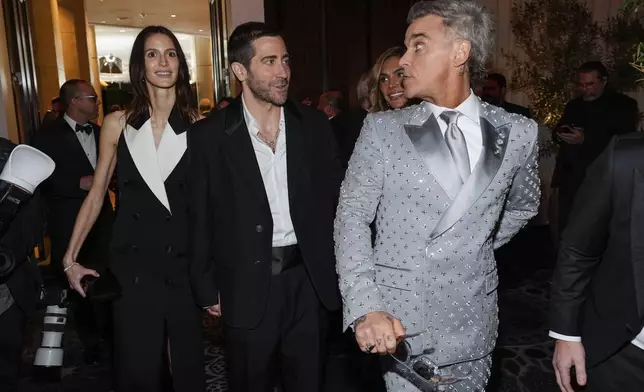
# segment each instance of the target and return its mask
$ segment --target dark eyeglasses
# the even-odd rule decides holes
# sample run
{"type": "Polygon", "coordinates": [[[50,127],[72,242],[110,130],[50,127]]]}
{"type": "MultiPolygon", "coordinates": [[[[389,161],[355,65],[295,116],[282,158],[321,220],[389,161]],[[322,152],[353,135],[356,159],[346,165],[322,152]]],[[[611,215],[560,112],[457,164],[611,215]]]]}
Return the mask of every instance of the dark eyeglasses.
{"type": "Polygon", "coordinates": [[[431,349],[426,349],[422,354],[416,355],[412,355],[412,349],[410,344],[407,340],[421,335],[428,332],[429,328],[420,332],[405,335],[404,339],[398,345],[395,353],[390,355],[398,364],[403,377],[422,389],[430,387],[433,391],[435,386],[452,384],[468,378],[471,372],[471,367],[466,368],[461,376],[457,376],[446,369],[452,365],[439,366],[429,359],[427,355],[434,351],[431,349]]]}
{"type": "Polygon", "coordinates": [[[74,98],[82,99],[86,99],[91,101],[96,102],[98,97],[95,95],[87,95],[83,96],[78,96],[74,98]]]}

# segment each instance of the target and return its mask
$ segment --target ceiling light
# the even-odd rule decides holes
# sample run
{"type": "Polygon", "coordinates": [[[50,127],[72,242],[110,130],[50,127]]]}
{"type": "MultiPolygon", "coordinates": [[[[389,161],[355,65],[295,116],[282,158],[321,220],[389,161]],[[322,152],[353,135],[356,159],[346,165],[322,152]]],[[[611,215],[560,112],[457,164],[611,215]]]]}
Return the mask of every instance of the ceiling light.
{"type": "Polygon", "coordinates": [[[203,32],[203,29],[200,29],[197,31],[202,32],[203,32]]]}
{"type": "Polygon", "coordinates": [[[176,18],[176,14],[171,14],[170,17],[172,18],[176,18]]]}
{"type": "Polygon", "coordinates": [[[141,19],[142,17],[142,19],[146,17],[146,14],[145,13],[140,13],[139,15],[141,19]]]}
{"type": "Polygon", "coordinates": [[[100,22],[102,23],[106,23],[106,21],[104,20],[102,21],[100,22]]]}
{"type": "Polygon", "coordinates": [[[117,20],[120,21],[125,21],[129,19],[129,17],[117,17],[117,20]]]}
{"type": "Polygon", "coordinates": [[[118,31],[122,33],[126,32],[126,30],[122,29],[118,31]]]}

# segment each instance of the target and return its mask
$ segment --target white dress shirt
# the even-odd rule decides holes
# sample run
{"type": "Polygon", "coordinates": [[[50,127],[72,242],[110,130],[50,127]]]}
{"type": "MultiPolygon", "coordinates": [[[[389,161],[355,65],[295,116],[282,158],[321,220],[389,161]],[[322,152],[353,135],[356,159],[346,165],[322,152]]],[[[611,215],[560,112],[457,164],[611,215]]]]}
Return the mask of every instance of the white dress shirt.
{"type": "MultiPolygon", "coordinates": [[[[555,339],[560,340],[574,342],[581,342],[581,336],[574,336],[564,335],[557,333],[553,331],[549,331],[549,336],[555,339]]],[[[644,350],[644,329],[631,341],[632,344],[643,350],[644,350]]]]}
{"type": "Polygon", "coordinates": [[[448,125],[440,116],[445,110],[455,110],[462,114],[457,118],[457,125],[461,130],[464,136],[467,148],[471,171],[472,173],[480,157],[483,147],[482,132],[480,124],[479,109],[479,102],[477,98],[471,90],[468,98],[457,107],[453,109],[438,106],[429,102],[426,102],[431,113],[433,113],[444,137],[447,130],[448,125]]]}
{"type": "Polygon", "coordinates": [[[256,120],[248,110],[242,93],[242,102],[245,121],[249,132],[263,181],[271,212],[273,223],[273,232],[272,247],[281,247],[296,244],[297,240],[291,218],[289,202],[287,176],[287,156],[286,131],[284,109],[281,108],[279,127],[279,133],[276,144],[275,152],[259,138],[259,125],[256,120]]]}
{"type": "Polygon", "coordinates": [[[96,169],[97,159],[97,150],[95,136],[93,131],[89,134],[82,132],[76,132],[76,125],[78,124],[65,113],[63,117],[70,126],[75,133],[85,153],[87,158],[94,169],[96,169]]]}

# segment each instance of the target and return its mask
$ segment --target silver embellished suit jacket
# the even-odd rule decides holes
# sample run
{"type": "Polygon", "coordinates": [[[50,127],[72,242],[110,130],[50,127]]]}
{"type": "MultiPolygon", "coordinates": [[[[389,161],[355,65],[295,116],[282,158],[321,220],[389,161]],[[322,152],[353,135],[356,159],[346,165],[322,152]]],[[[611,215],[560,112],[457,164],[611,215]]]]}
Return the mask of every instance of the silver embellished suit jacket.
{"type": "Polygon", "coordinates": [[[342,187],[335,223],[337,269],[344,306],[344,324],[347,328],[359,317],[374,311],[386,311],[401,319],[408,333],[427,331],[410,342],[415,353],[423,352],[441,366],[478,359],[490,353],[495,345],[498,322],[496,286],[498,282],[494,250],[511,239],[538,211],[539,194],[537,126],[535,122],[479,101],[479,111],[483,150],[473,172],[462,186],[437,120],[425,103],[400,110],[377,113],[368,115],[352,156],[342,187]],[[376,238],[373,247],[369,225],[376,218],[376,238]]]}

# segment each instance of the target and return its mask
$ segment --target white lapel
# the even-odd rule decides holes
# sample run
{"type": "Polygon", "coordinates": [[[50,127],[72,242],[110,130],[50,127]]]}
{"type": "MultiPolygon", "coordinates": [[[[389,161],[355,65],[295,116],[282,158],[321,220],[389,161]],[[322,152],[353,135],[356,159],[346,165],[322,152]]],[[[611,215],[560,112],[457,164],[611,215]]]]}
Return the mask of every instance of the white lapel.
{"type": "Polygon", "coordinates": [[[164,180],[160,168],[158,154],[155,144],[151,126],[151,121],[148,119],[138,130],[130,125],[126,125],[124,132],[125,140],[131,156],[141,176],[149,188],[165,208],[171,213],[171,210],[165,187],[164,180]]]}

